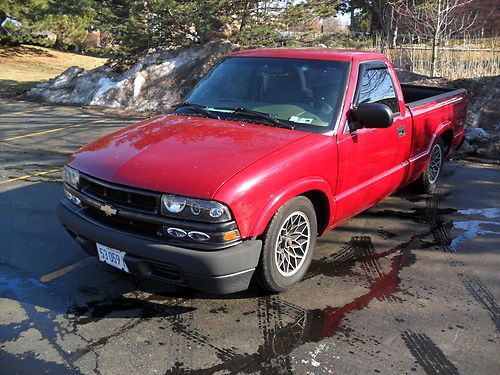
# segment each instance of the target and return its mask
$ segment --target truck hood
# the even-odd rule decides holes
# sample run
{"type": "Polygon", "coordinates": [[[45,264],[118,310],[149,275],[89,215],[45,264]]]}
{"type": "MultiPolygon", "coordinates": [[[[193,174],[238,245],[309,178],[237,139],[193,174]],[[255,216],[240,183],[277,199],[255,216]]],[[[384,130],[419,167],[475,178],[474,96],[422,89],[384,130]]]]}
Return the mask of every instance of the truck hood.
{"type": "Polygon", "coordinates": [[[80,171],[94,177],[119,184],[156,191],[208,199],[212,198],[226,180],[255,161],[288,144],[308,135],[309,133],[253,124],[175,115],[166,115],[144,121],[106,136],[78,150],[71,158],[68,164],[80,171]]]}

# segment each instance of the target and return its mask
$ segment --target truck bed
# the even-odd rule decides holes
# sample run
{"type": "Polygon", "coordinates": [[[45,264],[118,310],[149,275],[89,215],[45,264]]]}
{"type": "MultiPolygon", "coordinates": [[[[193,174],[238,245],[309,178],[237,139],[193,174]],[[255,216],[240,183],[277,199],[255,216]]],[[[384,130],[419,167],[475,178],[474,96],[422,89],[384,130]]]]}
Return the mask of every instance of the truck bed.
{"type": "Polygon", "coordinates": [[[404,98],[413,120],[413,129],[411,150],[409,158],[410,162],[410,171],[408,174],[408,180],[411,181],[419,176],[427,166],[430,149],[434,142],[434,137],[441,133],[448,151],[455,149],[459,146],[463,139],[464,135],[464,124],[467,106],[466,99],[466,90],[462,89],[455,89],[431,87],[403,84],[401,86],[404,98]],[[450,126],[451,126],[445,133],[440,129],[450,126]]]}
{"type": "Polygon", "coordinates": [[[423,105],[431,102],[438,101],[445,98],[460,94],[464,94],[466,91],[463,89],[458,89],[435,87],[431,87],[408,84],[401,84],[401,87],[406,105],[410,108],[423,105]]]}

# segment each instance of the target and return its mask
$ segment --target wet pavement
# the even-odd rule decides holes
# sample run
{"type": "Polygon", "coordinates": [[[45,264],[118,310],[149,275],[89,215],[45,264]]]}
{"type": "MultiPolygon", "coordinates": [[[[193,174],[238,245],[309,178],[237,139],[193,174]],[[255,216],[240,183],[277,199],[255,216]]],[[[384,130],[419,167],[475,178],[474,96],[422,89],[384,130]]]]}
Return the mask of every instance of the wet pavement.
{"type": "Polygon", "coordinates": [[[227,373],[296,374],[497,374],[500,367],[500,322],[498,302],[500,291],[500,170],[498,166],[461,160],[448,162],[439,192],[432,196],[418,195],[406,188],[321,238],[312,265],[304,280],[294,288],[279,295],[264,295],[255,287],[235,295],[218,296],[147,281],[137,281],[85,255],[58,223],[54,214],[54,206],[62,194],[60,169],[71,152],[91,140],[131,123],[132,119],[115,117],[76,107],[48,107],[1,99],[0,109],[0,374],[223,374],[227,373]]]}

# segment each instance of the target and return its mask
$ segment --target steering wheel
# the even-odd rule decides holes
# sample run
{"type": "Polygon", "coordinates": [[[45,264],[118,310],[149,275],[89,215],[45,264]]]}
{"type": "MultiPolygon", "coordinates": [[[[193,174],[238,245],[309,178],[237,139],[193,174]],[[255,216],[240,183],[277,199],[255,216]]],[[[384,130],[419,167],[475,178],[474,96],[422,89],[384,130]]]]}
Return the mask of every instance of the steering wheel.
{"type": "Polygon", "coordinates": [[[332,112],[334,108],[329,104],[326,100],[322,99],[312,96],[313,97],[304,98],[299,100],[299,102],[311,102],[317,105],[321,111],[322,110],[324,112],[332,112]],[[323,110],[323,108],[326,108],[326,111],[323,110]]]}

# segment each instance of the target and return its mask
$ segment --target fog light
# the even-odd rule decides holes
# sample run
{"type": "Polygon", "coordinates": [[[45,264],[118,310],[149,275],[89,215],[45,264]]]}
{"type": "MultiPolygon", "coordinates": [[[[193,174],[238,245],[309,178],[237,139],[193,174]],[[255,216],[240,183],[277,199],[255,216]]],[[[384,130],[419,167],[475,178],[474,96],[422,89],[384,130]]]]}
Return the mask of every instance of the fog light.
{"type": "Polygon", "coordinates": [[[224,233],[223,238],[224,241],[231,241],[239,238],[239,234],[238,231],[232,230],[234,231],[231,231],[224,233]]]}
{"type": "Polygon", "coordinates": [[[73,195],[66,190],[64,190],[65,195],[67,199],[71,201],[73,197],[73,195]]]}
{"type": "Polygon", "coordinates": [[[74,204],[79,207],[81,207],[81,200],[77,197],[73,195],[69,192],[66,190],[64,190],[65,195],[68,200],[74,204]]]}
{"type": "Polygon", "coordinates": [[[185,237],[187,236],[187,232],[181,229],[177,228],[168,228],[167,231],[168,234],[174,237],[181,238],[185,237]]]}
{"type": "Polygon", "coordinates": [[[199,241],[206,241],[210,239],[210,236],[207,234],[202,232],[194,231],[190,231],[188,234],[189,238],[199,241]]]}

